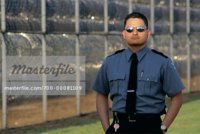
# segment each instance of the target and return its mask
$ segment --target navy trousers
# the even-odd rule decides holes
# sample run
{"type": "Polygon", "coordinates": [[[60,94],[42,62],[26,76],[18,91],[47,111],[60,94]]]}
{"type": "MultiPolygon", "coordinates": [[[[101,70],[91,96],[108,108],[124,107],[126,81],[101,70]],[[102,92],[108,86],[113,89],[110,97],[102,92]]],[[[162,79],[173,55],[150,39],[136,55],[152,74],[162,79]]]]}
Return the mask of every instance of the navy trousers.
{"type": "Polygon", "coordinates": [[[135,117],[136,121],[134,122],[130,122],[127,116],[128,115],[123,114],[119,114],[117,118],[119,126],[119,128],[115,132],[114,125],[116,122],[116,118],[114,117],[113,121],[109,128],[107,129],[106,134],[163,134],[162,130],[160,128],[161,124],[161,120],[160,115],[141,115],[135,117]]]}

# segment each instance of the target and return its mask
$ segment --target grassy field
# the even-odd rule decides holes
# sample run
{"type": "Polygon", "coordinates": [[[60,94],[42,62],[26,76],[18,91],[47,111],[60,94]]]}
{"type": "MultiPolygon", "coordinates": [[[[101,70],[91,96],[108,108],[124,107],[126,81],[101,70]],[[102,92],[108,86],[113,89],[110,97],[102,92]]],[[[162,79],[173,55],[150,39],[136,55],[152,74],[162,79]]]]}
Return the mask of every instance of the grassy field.
{"type": "MultiPolygon", "coordinates": [[[[13,133],[18,134],[95,134],[103,134],[103,131],[101,125],[99,121],[96,113],[95,113],[81,117],[82,118],[78,117],[56,121],[50,122],[43,124],[26,127],[20,128],[10,129],[0,132],[2,134],[9,134],[13,133]]],[[[178,116],[171,127],[170,128],[168,132],[170,134],[199,134],[200,132],[200,115],[199,117],[200,111],[200,106],[199,108],[200,100],[200,95],[198,94],[194,94],[190,95],[186,95],[185,100],[181,110],[178,116]]]]}

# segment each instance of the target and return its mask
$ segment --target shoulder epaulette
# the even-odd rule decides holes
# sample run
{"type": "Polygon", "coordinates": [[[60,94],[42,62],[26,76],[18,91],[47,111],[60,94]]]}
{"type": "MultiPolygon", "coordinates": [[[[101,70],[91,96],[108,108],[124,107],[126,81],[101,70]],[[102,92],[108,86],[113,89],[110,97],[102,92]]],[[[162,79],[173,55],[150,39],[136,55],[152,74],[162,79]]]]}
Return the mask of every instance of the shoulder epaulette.
{"type": "Polygon", "coordinates": [[[118,50],[113,54],[116,54],[124,51],[126,49],[120,49],[122,50],[118,50]]]}
{"type": "Polygon", "coordinates": [[[160,52],[154,49],[152,49],[152,53],[153,52],[166,58],[167,58],[169,57],[160,52]]]}
{"type": "Polygon", "coordinates": [[[119,50],[118,50],[109,56],[111,56],[117,54],[124,51],[126,49],[121,49],[119,50]]]}

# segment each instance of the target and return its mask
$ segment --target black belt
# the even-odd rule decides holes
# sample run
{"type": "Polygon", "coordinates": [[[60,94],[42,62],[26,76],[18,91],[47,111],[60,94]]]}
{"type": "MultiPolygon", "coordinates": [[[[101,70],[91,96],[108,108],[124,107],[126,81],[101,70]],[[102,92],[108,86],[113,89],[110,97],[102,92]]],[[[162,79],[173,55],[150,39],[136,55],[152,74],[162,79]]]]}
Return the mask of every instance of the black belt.
{"type": "Polygon", "coordinates": [[[121,113],[113,112],[113,116],[115,120],[116,119],[130,122],[136,122],[136,120],[146,119],[159,118],[160,118],[161,114],[160,113],[156,114],[158,113],[137,113],[134,115],[129,115],[125,113],[121,113]]]}

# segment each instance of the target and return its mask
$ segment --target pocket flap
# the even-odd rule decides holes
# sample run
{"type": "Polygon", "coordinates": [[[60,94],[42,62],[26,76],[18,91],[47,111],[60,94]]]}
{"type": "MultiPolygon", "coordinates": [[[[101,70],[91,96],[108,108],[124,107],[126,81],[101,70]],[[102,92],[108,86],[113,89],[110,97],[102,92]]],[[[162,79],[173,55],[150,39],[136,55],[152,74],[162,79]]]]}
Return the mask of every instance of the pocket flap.
{"type": "Polygon", "coordinates": [[[125,78],[125,73],[111,73],[111,75],[109,77],[109,81],[120,80],[124,80],[125,78]]]}

